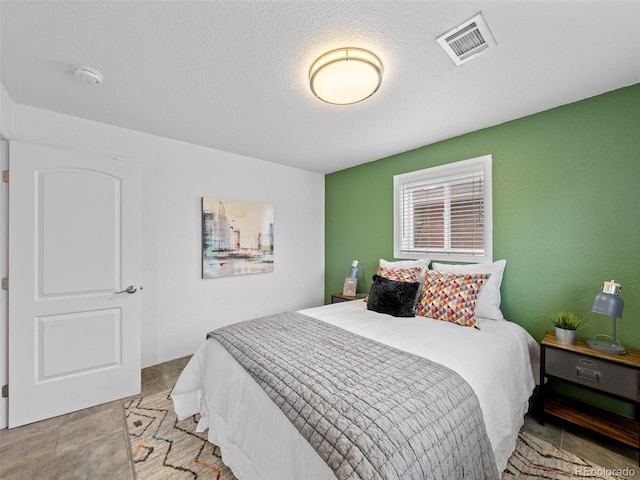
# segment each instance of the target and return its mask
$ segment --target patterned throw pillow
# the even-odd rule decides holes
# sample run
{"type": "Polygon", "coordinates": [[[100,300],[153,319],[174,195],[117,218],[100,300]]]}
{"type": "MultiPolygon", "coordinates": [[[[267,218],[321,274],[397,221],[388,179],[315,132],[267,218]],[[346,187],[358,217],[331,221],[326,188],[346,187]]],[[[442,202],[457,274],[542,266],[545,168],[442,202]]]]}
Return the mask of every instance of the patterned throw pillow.
{"type": "Polygon", "coordinates": [[[418,281],[421,285],[424,280],[425,273],[428,269],[429,264],[431,263],[431,258],[424,257],[416,260],[400,260],[390,261],[383,259],[379,259],[379,267],[398,268],[403,268],[414,267],[421,268],[421,272],[418,281]]]}
{"type": "Polygon", "coordinates": [[[385,313],[397,317],[412,317],[415,315],[414,310],[415,299],[420,286],[418,282],[413,282],[395,281],[375,274],[368,298],[367,309],[381,313],[385,313]]]}
{"type": "Polygon", "coordinates": [[[480,329],[475,319],[475,307],[481,289],[491,274],[461,274],[433,271],[427,271],[425,280],[416,309],[419,315],[480,329]]]}
{"type": "Polygon", "coordinates": [[[422,269],[419,267],[403,267],[399,268],[385,267],[379,267],[376,274],[387,279],[402,282],[419,282],[420,273],[422,269]]]}

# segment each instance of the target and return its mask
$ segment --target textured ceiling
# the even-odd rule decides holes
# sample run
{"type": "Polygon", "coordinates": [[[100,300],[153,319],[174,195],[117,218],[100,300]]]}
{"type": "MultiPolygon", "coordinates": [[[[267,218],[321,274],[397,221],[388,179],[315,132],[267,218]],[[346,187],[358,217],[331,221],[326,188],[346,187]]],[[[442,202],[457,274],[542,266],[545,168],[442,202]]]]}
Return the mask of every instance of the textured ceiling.
{"type": "Polygon", "coordinates": [[[318,172],[332,172],[640,82],[640,1],[567,1],[397,1],[367,2],[341,1],[104,1],[1,1],[0,6],[0,79],[14,102],[318,172]],[[349,106],[328,105],[313,97],[308,87],[308,68],[320,54],[341,46],[363,47],[377,53],[384,65],[384,78],[379,92],[364,102],[349,106]],[[435,41],[437,37],[481,11],[498,45],[463,66],[456,66],[435,41]],[[72,75],[73,64],[89,65],[104,74],[104,84],[94,87],[77,82],[72,75]]]}

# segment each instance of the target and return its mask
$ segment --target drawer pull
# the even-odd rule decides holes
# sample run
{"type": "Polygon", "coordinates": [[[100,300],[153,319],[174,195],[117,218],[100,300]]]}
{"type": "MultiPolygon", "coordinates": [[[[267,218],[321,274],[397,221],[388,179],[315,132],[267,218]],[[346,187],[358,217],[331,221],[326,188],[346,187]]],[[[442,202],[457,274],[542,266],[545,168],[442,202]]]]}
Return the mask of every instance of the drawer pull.
{"type": "Polygon", "coordinates": [[[578,367],[576,369],[576,374],[579,378],[590,381],[597,382],[599,381],[599,373],[596,371],[585,369],[578,367]]]}

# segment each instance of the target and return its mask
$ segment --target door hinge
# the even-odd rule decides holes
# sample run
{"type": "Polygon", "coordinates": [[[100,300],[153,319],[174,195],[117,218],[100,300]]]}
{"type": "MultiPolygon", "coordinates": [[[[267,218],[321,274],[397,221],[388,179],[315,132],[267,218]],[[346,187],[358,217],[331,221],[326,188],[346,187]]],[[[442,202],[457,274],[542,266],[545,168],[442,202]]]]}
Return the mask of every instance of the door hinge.
{"type": "Polygon", "coordinates": [[[8,394],[9,390],[8,385],[3,385],[2,388],[1,394],[2,398],[8,398],[8,394]]]}
{"type": "Polygon", "coordinates": [[[7,277],[3,277],[1,281],[1,286],[2,290],[8,291],[8,279],[7,277]]]}
{"type": "Polygon", "coordinates": [[[3,170],[2,173],[2,180],[3,182],[8,184],[9,182],[9,170],[3,170]]]}

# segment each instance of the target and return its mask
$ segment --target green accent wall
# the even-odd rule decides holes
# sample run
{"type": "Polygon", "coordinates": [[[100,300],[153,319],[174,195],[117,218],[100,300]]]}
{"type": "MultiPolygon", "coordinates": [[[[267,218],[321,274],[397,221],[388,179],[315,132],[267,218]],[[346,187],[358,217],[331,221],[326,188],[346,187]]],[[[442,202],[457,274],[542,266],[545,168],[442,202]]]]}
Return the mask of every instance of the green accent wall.
{"type": "Polygon", "coordinates": [[[502,284],[502,309],[506,318],[523,326],[539,341],[552,326],[549,318],[552,313],[563,310],[576,312],[587,323],[577,331],[579,336],[590,337],[597,333],[611,334],[612,319],[590,312],[591,302],[605,280],[617,279],[622,285],[621,297],[626,301],[622,320],[618,320],[618,338],[625,346],[640,349],[640,83],[615,91],[327,175],[325,181],[325,301],[329,303],[331,293],[340,292],[350,264],[355,258],[363,263],[367,280],[365,289],[360,278],[358,292],[368,291],[379,258],[393,259],[393,175],[488,154],[493,154],[493,258],[508,260],[502,284]]]}

